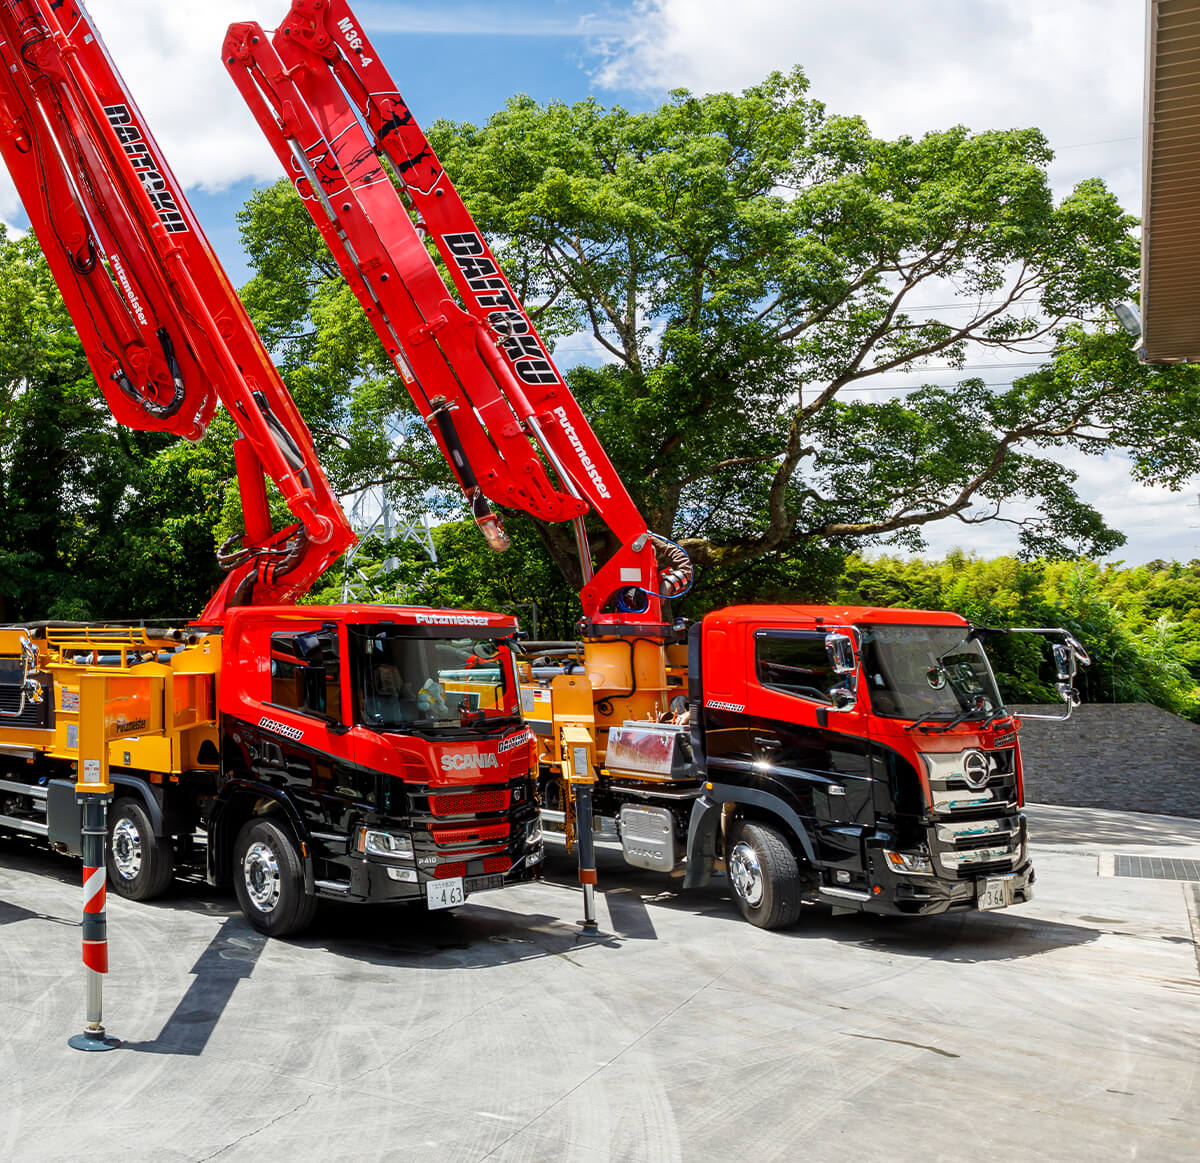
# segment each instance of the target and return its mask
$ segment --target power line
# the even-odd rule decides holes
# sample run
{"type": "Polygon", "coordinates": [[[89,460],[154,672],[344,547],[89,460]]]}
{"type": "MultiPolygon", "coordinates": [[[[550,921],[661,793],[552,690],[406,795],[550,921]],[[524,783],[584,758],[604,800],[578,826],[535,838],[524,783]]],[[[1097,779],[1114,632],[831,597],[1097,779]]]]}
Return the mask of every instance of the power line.
{"type": "MultiPolygon", "coordinates": [[[[952,387],[955,385],[934,384],[925,383],[921,384],[897,385],[877,385],[847,386],[839,391],[844,392],[876,392],[887,391],[908,392],[920,390],[926,388],[952,387]]],[[[984,382],[982,386],[987,387],[1000,387],[1009,388],[1013,386],[1011,381],[998,381],[994,382],[984,382]]]]}
{"type": "Polygon", "coordinates": [[[1074,149],[1102,145],[1124,143],[1132,141],[1141,141],[1141,134],[1137,135],[1113,139],[1106,139],[1094,141],[1055,146],[1051,147],[1057,152],[1068,149],[1074,149]]]}
{"type": "Polygon", "coordinates": [[[956,371],[1005,369],[1044,366],[1046,361],[1035,361],[1004,363],[987,363],[971,365],[965,364],[960,366],[950,365],[922,365],[923,370],[936,371],[956,371]]]}

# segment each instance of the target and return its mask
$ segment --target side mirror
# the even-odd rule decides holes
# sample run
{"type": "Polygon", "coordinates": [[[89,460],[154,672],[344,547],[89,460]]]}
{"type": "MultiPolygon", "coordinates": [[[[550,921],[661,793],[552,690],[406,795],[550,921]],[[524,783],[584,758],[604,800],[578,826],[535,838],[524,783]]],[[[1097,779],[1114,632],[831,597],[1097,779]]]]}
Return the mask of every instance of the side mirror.
{"type": "Polygon", "coordinates": [[[829,693],[837,710],[849,710],[854,708],[857,700],[855,692],[849,686],[833,687],[829,693]]]}
{"type": "Polygon", "coordinates": [[[1076,660],[1074,652],[1068,644],[1054,644],[1052,649],[1058,683],[1064,683],[1069,684],[1076,675],[1076,660]]]}
{"type": "Polygon", "coordinates": [[[826,634],[825,639],[826,650],[834,673],[840,675],[853,674],[857,669],[857,660],[853,638],[848,634],[842,632],[834,631],[826,634]]]}
{"type": "Polygon", "coordinates": [[[1055,689],[1065,705],[1064,713],[1057,715],[1047,715],[1025,712],[1020,716],[1024,719],[1063,721],[1069,719],[1074,708],[1080,705],[1081,697],[1074,684],[1078,666],[1089,666],[1091,661],[1088,652],[1081,642],[1064,628],[1012,628],[1007,633],[1035,634],[1050,639],[1060,639],[1052,642],[1052,654],[1056,674],[1055,689]]]}

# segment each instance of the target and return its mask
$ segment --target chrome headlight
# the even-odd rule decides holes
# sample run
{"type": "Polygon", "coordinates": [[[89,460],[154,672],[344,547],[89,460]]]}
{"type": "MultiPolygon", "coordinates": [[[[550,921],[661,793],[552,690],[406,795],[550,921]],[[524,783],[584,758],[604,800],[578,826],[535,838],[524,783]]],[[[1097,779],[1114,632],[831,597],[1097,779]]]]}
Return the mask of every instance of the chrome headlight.
{"type": "Polygon", "coordinates": [[[363,854],[390,857],[411,857],[413,853],[412,839],[409,835],[369,829],[364,827],[359,829],[357,848],[363,854]]]}
{"type": "Polygon", "coordinates": [[[883,849],[883,855],[890,869],[895,872],[906,875],[933,875],[934,871],[929,856],[919,853],[904,853],[883,849]]]}

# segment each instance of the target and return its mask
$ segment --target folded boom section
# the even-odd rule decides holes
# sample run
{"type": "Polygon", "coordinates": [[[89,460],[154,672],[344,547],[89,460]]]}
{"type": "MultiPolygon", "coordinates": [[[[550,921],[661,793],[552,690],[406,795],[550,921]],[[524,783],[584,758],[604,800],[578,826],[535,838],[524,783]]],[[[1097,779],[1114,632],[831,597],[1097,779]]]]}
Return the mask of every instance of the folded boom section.
{"type": "Polygon", "coordinates": [[[574,521],[583,570],[581,597],[585,619],[601,622],[660,622],[660,579],[653,542],[636,507],[558,370],[540,336],[358,21],[343,0],[295,0],[285,20],[271,37],[254,22],[231,25],[223,50],[225,63],[357,296],[471,504],[474,516],[495,549],[507,545],[500,523],[489,502],[520,509],[543,521],[574,521]],[[582,517],[590,511],[608,526],[620,548],[594,572],[582,517]],[[456,303],[424,243],[432,238],[463,304],[456,303]]]}
{"type": "Polygon", "coordinates": [[[226,404],[242,435],[237,455],[248,534],[236,551],[225,556],[231,574],[202,615],[215,622],[230,603],[294,601],[354,538],[320,466],[311,436],[152,135],[82,6],[63,0],[0,0],[0,148],[109,406],[119,424],[201,439],[219,401],[226,404]],[[298,524],[273,533],[262,474],[274,481],[298,524]]]}

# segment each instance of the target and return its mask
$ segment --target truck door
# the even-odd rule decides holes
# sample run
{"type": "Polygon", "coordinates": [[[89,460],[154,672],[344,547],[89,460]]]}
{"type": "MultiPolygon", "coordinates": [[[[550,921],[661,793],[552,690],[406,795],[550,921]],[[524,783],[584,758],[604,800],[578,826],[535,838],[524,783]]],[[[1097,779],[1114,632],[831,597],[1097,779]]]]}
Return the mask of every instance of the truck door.
{"type": "Polygon", "coordinates": [[[262,747],[263,763],[292,797],[303,804],[311,825],[318,829],[341,826],[347,800],[373,804],[377,791],[375,777],[351,764],[343,717],[344,698],[343,650],[337,626],[330,625],[311,629],[276,631],[270,635],[270,710],[279,722],[265,732],[262,747]]]}
{"type": "Polygon", "coordinates": [[[873,807],[865,714],[857,707],[840,708],[852,702],[852,678],[836,673],[827,647],[825,629],[760,628],[753,633],[753,676],[749,688],[750,739],[755,763],[788,788],[798,802],[801,817],[811,822],[812,837],[822,863],[855,867],[861,859],[861,830],[872,821],[873,807]]]}

